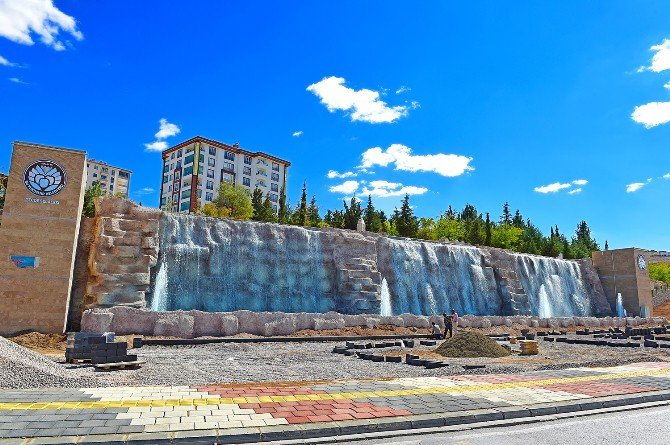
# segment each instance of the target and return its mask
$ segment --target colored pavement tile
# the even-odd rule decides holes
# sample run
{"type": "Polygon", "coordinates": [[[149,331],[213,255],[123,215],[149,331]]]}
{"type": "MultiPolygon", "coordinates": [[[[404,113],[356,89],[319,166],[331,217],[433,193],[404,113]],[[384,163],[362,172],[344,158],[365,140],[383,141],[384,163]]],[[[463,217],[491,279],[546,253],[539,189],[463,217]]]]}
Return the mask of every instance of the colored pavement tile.
{"type": "Polygon", "coordinates": [[[73,435],[147,433],[243,428],[257,428],[311,424],[368,419],[373,422],[377,419],[430,414],[453,413],[470,410],[532,406],[537,404],[584,400],[611,396],[670,390],[670,362],[632,364],[609,368],[581,368],[534,372],[512,375],[495,374],[323,382],[262,383],[192,386],[169,386],[20,390],[0,390],[0,438],[47,437],[73,435]]]}

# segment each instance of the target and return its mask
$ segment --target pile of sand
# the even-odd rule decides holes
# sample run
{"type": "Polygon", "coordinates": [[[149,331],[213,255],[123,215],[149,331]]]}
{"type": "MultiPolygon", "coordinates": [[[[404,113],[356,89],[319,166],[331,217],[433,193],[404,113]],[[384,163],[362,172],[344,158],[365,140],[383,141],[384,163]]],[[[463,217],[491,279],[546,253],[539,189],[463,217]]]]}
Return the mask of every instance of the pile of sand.
{"type": "Polygon", "coordinates": [[[64,353],[66,345],[66,335],[62,334],[44,334],[36,332],[30,332],[8,338],[11,341],[22,346],[41,353],[48,354],[60,354],[64,353]]]}
{"type": "Polygon", "coordinates": [[[440,355],[446,357],[494,357],[494,358],[507,356],[512,353],[492,339],[478,331],[471,330],[464,331],[445,341],[439,345],[435,352],[440,355]]]}

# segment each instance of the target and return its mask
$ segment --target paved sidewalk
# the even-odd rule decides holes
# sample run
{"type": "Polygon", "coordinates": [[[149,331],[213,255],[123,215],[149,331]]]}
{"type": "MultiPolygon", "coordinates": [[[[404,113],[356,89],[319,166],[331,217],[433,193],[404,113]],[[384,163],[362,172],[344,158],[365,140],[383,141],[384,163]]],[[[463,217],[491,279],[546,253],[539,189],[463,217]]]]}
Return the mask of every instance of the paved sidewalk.
{"type": "Polygon", "coordinates": [[[72,389],[0,390],[0,439],[0,443],[39,443],[40,439],[25,441],[16,439],[55,437],[80,436],[79,441],[96,439],[109,443],[124,443],[141,439],[156,442],[166,438],[176,440],[196,436],[218,438],[219,443],[253,439],[268,440],[312,437],[322,435],[349,434],[380,429],[394,429],[435,426],[547,414],[568,411],[607,406],[604,402],[616,400],[611,396],[659,394],[665,399],[670,395],[670,362],[651,362],[608,368],[580,368],[506,375],[480,375],[315,382],[194,386],[92,388],[72,389]]]}

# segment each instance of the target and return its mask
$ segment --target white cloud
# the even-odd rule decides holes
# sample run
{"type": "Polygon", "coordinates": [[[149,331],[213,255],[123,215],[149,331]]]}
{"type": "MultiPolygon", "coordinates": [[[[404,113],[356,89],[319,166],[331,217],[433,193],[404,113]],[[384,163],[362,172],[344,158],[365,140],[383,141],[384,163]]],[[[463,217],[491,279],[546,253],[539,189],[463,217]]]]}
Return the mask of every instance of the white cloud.
{"type": "Polygon", "coordinates": [[[303,133],[303,131],[296,131],[291,135],[295,137],[300,137],[303,133]]]}
{"type": "Polygon", "coordinates": [[[382,180],[370,181],[369,186],[362,187],[361,196],[366,196],[370,195],[376,197],[383,197],[404,196],[405,194],[414,195],[421,195],[427,192],[429,190],[424,187],[410,186],[405,186],[400,183],[394,183],[382,180]]]}
{"type": "Polygon", "coordinates": [[[630,117],[636,122],[643,124],[648,129],[658,125],[664,124],[670,122],[670,102],[652,102],[636,107],[630,117]]]}
{"type": "Polygon", "coordinates": [[[412,101],[410,102],[410,106],[412,109],[416,109],[420,108],[421,105],[420,104],[418,101],[412,101]]]}
{"type": "Polygon", "coordinates": [[[396,94],[400,94],[411,91],[411,88],[404,86],[402,86],[396,90],[395,93],[396,94]]]}
{"type": "Polygon", "coordinates": [[[76,19],[64,13],[54,6],[52,0],[1,0],[0,5],[0,36],[20,44],[31,45],[35,44],[31,34],[36,34],[44,44],[58,51],[66,49],[64,41],[58,39],[60,31],[69,34],[77,40],[83,40],[83,35],[77,28],[76,19]]]}
{"type": "Polygon", "coordinates": [[[18,84],[23,84],[27,85],[28,83],[16,77],[12,77],[12,78],[7,79],[11,82],[18,84]]]}
{"type": "Polygon", "coordinates": [[[576,188],[569,191],[567,192],[571,195],[580,193],[584,190],[581,188],[576,188]]]}
{"type": "Polygon", "coordinates": [[[415,172],[419,171],[434,172],[447,177],[452,177],[459,176],[468,171],[473,171],[475,168],[469,165],[473,158],[460,155],[451,154],[419,155],[412,155],[412,150],[408,147],[401,144],[393,144],[383,151],[380,147],[374,147],[367,150],[362,154],[362,161],[359,168],[364,169],[378,165],[384,167],[392,163],[394,164],[396,170],[415,172]]]}
{"type": "Polygon", "coordinates": [[[572,180],[572,184],[582,186],[588,184],[588,180],[582,179],[578,179],[573,181],[572,180]]]}
{"type": "Polygon", "coordinates": [[[329,189],[330,192],[343,194],[348,195],[355,193],[359,186],[359,182],[354,180],[350,180],[344,182],[341,184],[335,186],[331,186],[329,189]]]}
{"type": "Polygon", "coordinates": [[[342,178],[342,179],[350,177],[356,177],[357,175],[358,174],[350,171],[340,173],[337,171],[333,170],[329,170],[327,174],[327,177],[331,179],[336,178],[342,178]]]}
{"type": "Polygon", "coordinates": [[[18,65],[15,63],[9,62],[7,59],[1,56],[0,57],[0,65],[10,67],[15,67],[18,65]]]}
{"type": "Polygon", "coordinates": [[[664,39],[660,44],[652,46],[649,50],[654,52],[651,63],[649,67],[641,67],[641,69],[646,69],[658,73],[670,69],[670,39],[664,39]]]}
{"type": "Polygon", "coordinates": [[[154,141],[156,142],[148,143],[144,144],[145,148],[146,151],[150,151],[161,152],[168,148],[168,146],[167,142],[163,141],[154,141]]]}
{"type": "Polygon", "coordinates": [[[350,117],[352,121],[359,121],[371,123],[391,123],[407,115],[407,106],[387,106],[386,102],[380,100],[380,92],[367,89],[355,90],[344,85],[346,79],[332,76],[324,79],[307,87],[307,90],[318,96],[331,113],[337,110],[350,111],[350,117]]]}
{"type": "Polygon", "coordinates": [[[665,84],[664,83],[664,88],[669,89],[670,91],[670,82],[669,82],[665,84]]]}
{"type": "Polygon", "coordinates": [[[151,194],[155,192],[155,189],[154,189],[150,187],[145,187],[135,192],[135,195],[140,196],[151,194]]]}
{"type": "Polygon", "coordinates": [[[545,194],[550,193],[555,193],[563,189],[571,188],[572,184],[570,183],[564,183],[556,182],[551,184],[543,186],[535,187],[534,190],[536,192],[545,194]]]}
{"type": "Polygon", "coordinates": [[[663,179],[670,179],[670,172],[662,176],[663,179]]]}
{"type": "Polygon", "coordinates": [[[159,119],[159,129],[155,136],[157,139],[162,140],[180,133],[180,128],[176,124],[170,123],[164,118],[159,119]]]}
{"type": "Polygon", "coordinates": [[[652,178],[648,178],[645,182],[639,182],[628,184],[626,187],[626,192],[628,193],[632,193],[638,191],[649,183],[652,182],[652,178]]]}

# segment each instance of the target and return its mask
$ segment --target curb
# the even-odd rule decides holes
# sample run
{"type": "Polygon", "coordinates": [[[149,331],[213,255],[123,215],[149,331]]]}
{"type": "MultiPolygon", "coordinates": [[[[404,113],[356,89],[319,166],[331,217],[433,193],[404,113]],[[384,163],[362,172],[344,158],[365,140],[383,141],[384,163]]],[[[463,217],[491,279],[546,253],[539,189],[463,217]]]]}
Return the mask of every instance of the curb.
{"type": "Polygon", "coordinates": [[[433,339],[432,334],[410,334],[406,335],[378,335],[356,336],[326,336],[304,337],[268,337],[246,338],[224,337],[219,338],[203,339],[199,338],[193,339],[142,339],[142,345],[161,346],[196,345],[216,343],[239,343],[292,342],[329,342],[350,341],[373,340],[390,340],[413,339],[433,339]]]}
{"type": "Polygon", "coordinates": [[[171,433],[137,433],[121,435],[106,435],[18,439],[0,439],[0,445],[95,444],[130,445],[171,444],[234,444],[260,442],[289,444],[302,443],[307,439],[324,443],[367,438],[378,438],[500,426],[508,426],[526,423],[632,409],[668,405],[670,401],[670,391],[657,391],[648,393],[561,402],[423,415],[418,415],[370,420],[358,420],[252,428],[239,428],[175,432],[171,433]]]}

